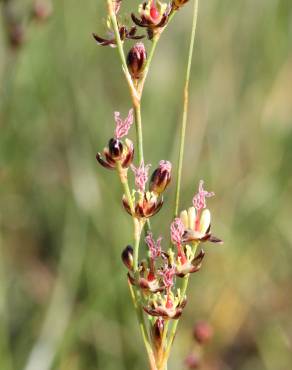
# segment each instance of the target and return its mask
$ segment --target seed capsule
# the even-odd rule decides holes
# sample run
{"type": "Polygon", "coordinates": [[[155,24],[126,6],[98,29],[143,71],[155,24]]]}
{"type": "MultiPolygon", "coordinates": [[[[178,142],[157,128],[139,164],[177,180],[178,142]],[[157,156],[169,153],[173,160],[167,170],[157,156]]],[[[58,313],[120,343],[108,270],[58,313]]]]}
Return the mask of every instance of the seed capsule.
{"type": "Polygon", "coordinates": [[[135,79],[139,79],[140,78],[147,58],[147,54],[143,43],[139,42],[134,45],[130,50],[128,54],[127,61],[128,67],[132,77],[135,79]]]}
{"type": "Polygon", "coordinates": [[[112,138],[112,140],[111,138],[108,145],[109,149],[109,150],[111,157],[115,160],[119,160],[121,157],[123,153],[123,145],[121,141],[117,139],[112,138]]]}
{"type": "Polygon", "coordinates": [[[129,270],[132,270],[133,268],[133,249],[129,244],[123,251],[121,257],[124,264],[129,270]]]}
{"type": "Polygon", "coordinates": [[[149,190],[159,195],[163,192],[164,192],[171,180],[171,168],[172,166],[170,162],[166,161],[162,160],[164,161],[160,161],[159,166],[153,173],[151,177],[150,183],[149,190]]]}

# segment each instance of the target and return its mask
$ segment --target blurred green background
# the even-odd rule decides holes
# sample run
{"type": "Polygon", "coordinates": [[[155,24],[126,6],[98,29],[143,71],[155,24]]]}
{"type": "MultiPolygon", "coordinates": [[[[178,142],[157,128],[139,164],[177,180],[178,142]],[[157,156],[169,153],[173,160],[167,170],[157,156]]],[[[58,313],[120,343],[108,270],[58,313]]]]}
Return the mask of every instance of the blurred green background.
{"type": "MultiPolygon", "coordinates": [[[[115,370],[139,370],[147,368],[143,346],[127,287],[125,270],[120,260],[120,252],[130,240],[131,220],[120,208],[121,188],[114,173],[106,171],[96,164],[95,154],[105,146],[114,131],[113,112],[119,109],[124,117],[130,107],[130,100],[115,49],[97,47],[91,36],[92,32],[104,33],[105,2],[100,0],[61,0],[53,2],[53,14],[47,22],[29,20],[33,2],[28,0],[11,0],[23,44],[12,47],[7,40],[7,14],[2,0],[0,27],[0,363],[0,370],[115,370]]],[[[184,359],[194,347],[192,331],[197,320],[206,320],[214,327],[214,338],[204,349],[202,370],[292,370],[292,229],[291,225],[292,181],[292,0],[212,0],[200,2],[198,29],[191,84],[190,109],[183,177],[182,209],[188,207],[200,179],[205,179],[207,190],[215,190],[216,196],[208,202],[213,215],[213,232],[226,241],[223,247],[206,246],[207,255],[200,273],[193,275],[189,292],[189,301],[179,327],[169,369],[184,369],[184,359]]],[[[146,161],[156,166],[160,159],[177,160],[183,84],[191,23],[192,4],[188,4],[175,18],[162,38],[146,85],[142,108],[146,161]]],[[[153,220],[154,232],[168,238],[168,226],[172,215],[174,191],[174,186],[167,192],[165,206],[153,220]]],[[[137,10],[138,1],[124,1],[124,11],[137,10]]]]}

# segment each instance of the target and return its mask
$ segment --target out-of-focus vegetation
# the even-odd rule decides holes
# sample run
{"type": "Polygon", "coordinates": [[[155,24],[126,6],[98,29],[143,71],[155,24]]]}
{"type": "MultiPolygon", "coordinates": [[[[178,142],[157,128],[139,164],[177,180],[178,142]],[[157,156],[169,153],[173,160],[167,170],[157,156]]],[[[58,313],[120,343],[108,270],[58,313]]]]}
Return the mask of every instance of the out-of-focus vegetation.
{"type": "MultiPolygon", "coordinates": [[[[130,101],[115,49],[97,47],[90,34],[103,31],[101,20],[105,15],[104,1],[54,0],[54,13],[46,23],[24,19],[24,42],[21,47],[11,49],[7,42],[3,12],[0,22],[0,327],[0,370],[94,370],[140,370],[146,368],[146,360],[126,282],[125,270],[120,261],[120,253],[130,239],[131,222],[120,206],[121,190],[115,174],[98,167],[95,160],[96,151],[103,148],[113,131],[113,110],[120,110],[124,115],[129,109],[130,101]]],[[[202,369],[211,370],[287,370],[292,369],[292,233],[291,220],[292,208],[292,0],[201,0],[194,66],[192,70],[190,113],[185,157],[182,207],[188,207],[199,180],[205,178],[207,189],[216,191],[216,197],[208,202],[213,214],[213,232],[225,240],[224,247],[206,246],[207,254],[202,270],[193,276],[189,292],[189,302],[179,328],[169,369],[183,369],[183,361],[193,347],[192,329],[197,320],[205,319],[213,325],[215,336],[206,349],[202,369]]],[[[176,161],[184,74],[191,22],[189,4],[175,18],[162,38],[146,86],[142,109],[146,159],[155,166],[160,158],[176,161]]],[[[174,194],[173,186],[166,196],[166,204],[153,221],[155,235],[162,233],[167,241],[174,194]]],[[[33,4],[30,0],[14,0],[15,9],[20,16],[33,4]]],[[[125,10],[136,9],[138,1],[124,1],[125,10]]]]}

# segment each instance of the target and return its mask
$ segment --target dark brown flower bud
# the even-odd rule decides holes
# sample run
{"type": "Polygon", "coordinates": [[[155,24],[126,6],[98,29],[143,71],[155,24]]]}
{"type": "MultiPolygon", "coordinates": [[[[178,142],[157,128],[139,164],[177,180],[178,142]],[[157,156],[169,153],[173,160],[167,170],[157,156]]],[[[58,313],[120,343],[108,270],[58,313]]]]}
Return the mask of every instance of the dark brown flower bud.
{"type": "Polygon", "coordinates": [[[164,329],[164,321],[162,318],[158,318],[155,322],[151,329],[151,333],[152,339],[154,346],[157,351],[161,348],[163,335],[164,329]]]}
{"type": "Polygon", "coordinates": [[[195,354],[191,353],[185,360],[185,364],[188,369],[198,369],[200,366],[200,361],[199,357],[195,354]]]}
{"type": "Polygon", "coordinates": [[[193,334],[196,341],[200,344],[204,344],[208,342],[213,336],[213,330],[211,326],[211,325],[204,321],[200,321],[202,322],[198,322],[195,326],[193,334]]]}
{"type": "Polygon", "coordinates": [[[131,74],[132,78],[136,79],[140,78],[143,71],[143,68],[145,64],[147,57],[145,47],[143,43],[139,42],[134,45],[130,50],[128,54],[127,61],[128,66],[130,74],[131,74]]]}
{"type": "Polygon", "coordinates": [[[110,154],[113,160],[119,160],[121,157],[123,153],[123,145],[121,141],[117,139],[111,138],[108,145],[110,154]]]}
{"type": "Polygon", "coordinates": [[[149,190],[159,195],[163,192],[164,192],[166,188],[171,180],[171,170],[172,166],[170,162],[166,161],[162,160],[164,161],[160,161],[159,166],[153,173],[151,177],[150,182],[149,190]]]}
{"type": "Polygon", "coordinates": [[[129,244],[123,251],[121,257],[124,264],[129,270],[132,270],[133,268],[133,249],[129,244]]]}

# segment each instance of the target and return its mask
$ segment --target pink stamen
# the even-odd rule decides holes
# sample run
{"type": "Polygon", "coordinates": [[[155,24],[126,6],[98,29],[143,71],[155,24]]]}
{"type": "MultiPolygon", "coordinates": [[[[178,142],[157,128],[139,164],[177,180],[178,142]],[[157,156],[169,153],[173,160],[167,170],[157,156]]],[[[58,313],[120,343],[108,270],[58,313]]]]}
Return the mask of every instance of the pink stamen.
{"type": "Polygon", "coordinates": [[[146,191],[145,190],[145,186],[148,180],[148,173],[151,166],[150,164],[146,165],[145,167],[144,162],[143,160],[138,168],[133,165],[131,165],[131,168],[135,175],[135,183],[137,188],[142,192],[146,191]]]}
{"type": "Polygon", "coordinates": [[[175,218],[175,219],[172,223],[170,228],[171,230],[171,240],[173,244],[179,245],[181,244],[181,240],[185,230],[184,224],[180,218],[175,218]]]}
{"type": "Polygon", "coordinates": [[[213,192],[209,192],[204,190],[203,187],[204,181],[200,179],[198,193],[194,196],[193,200],[193,204],[197,211],[199,211],[202,209],[206,208],[206,198],[208,198],[213,196],[216,194],[213,192]]]}
{"type": "Polygon", "coordinates": [[[154,260],[154,259],[158,258],[161,254],[162,249],[161,246],[162,237],[159,237],[156,242],[154,241],[153,236],[151,232],[148,232],[147,237],[146,235],[145,241],[149,249],[150,253],[150,258],[154,260]]]}
{"type": "Polygon", "coordinates": [[[128,134],[130,128],[133,123],[133,109],[131,109],[128,114],[128,116],[124,119],[126,120],[122,120],[120,116],[120,112],[115,112],[114,114],[114,118],[116,123],[115,136],[116,139],[120,139],[128,134]]]}

